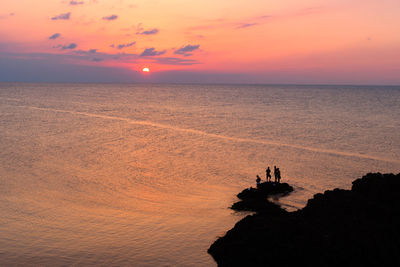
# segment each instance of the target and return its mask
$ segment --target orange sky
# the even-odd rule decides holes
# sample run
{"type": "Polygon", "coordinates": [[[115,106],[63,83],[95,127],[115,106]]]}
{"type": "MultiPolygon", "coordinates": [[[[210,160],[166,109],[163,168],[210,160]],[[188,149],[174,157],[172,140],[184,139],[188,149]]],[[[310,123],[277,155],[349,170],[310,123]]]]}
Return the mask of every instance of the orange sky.
{"type": "MultiPolygon", "coordinates": [[[[396,0],[278,0],[193,1],[181,0],[39,0],[0,1],[0,60],[7,60],[7,64],[16,60],[21,64],[25,60],[33,65],[39,66],[56,62],[68,66],[103,67],[128,70],[134,73],[146,66],[154,73],[166,71],[217,74],[240,74],[251,82],[252,77],[261,82],[307,82],[322,82],[331,83],[338,82],[400,84],[400,60],[400,1],[396,0]],[[299,81],[292,77],[304,77],[299,81]],[[270,78],[280,76],[278,81],[270,78]]],[[[13,77],[11,70],[6,70],[13,77]]]]}

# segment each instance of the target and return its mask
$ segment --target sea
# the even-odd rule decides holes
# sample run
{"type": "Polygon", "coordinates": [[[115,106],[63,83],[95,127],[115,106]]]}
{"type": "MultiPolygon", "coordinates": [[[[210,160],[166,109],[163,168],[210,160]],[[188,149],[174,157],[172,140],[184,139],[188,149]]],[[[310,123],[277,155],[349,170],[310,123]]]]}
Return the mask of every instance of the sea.
{"type": "Polygon", "coordinates": [[[264,180],[266,168],[276,166],[281,170],[282,181],[293,185],[295,192],[285,197],[271,199],[290,211],[302,208],[314,194],[336,188],[350,189],[354,180],[370,172],[400,173],[400,86],[271,85],[163,84],[98,84],[0,83],[0,266],[217,266],[206,250],[218,237],[223,235],[248,213],[236,212],[228,208],[237,200],[236,193],[256,184],[256,174],[264,180]]]}

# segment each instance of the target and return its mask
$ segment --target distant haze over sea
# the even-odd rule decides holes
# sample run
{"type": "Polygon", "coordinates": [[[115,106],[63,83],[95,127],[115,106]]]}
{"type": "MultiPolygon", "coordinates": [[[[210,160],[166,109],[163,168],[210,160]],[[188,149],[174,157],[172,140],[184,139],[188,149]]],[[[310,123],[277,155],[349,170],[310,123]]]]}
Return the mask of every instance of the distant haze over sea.
{"type": "Polygon", "coordinates": [[[312,70],[294,70],[281,72],[277,70],[273,70],[266,72],[257,71],[247,72],[196,71],[186,70],[176,70],[152,72],[147,74],[137,71],[115,67],[91,66],[64,64],[60,64],[56,61],[51,61],[42,66],[38,67],[39,63],[34,60],[30,61],[14,59],[12,60],[2,59],[0,63],[0,82],[22,82],[71,83],[176,83],[180,84],[184,83],[193,84],[282,84],[305,85],[309,84],[320,85],[381,85],[396,86],[400,85],[400,79],[396,76],[383,78],[373,73],[369,74],[361,72],[350,72],[346,70],[334,72],[325,75],[321,75],[317,72],[312,70]]]}

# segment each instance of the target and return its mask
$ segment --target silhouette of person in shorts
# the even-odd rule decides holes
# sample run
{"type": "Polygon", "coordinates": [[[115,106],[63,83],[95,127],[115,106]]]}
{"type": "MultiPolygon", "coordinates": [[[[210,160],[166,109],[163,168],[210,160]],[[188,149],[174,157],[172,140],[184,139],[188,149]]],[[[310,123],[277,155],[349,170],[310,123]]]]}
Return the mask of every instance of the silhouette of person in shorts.
{"type": "Polygon", "coordinates": [[[278,183],[280,183],[281,177],[281,173],[279,168],[277,168],[277,179],[278,183]]]}
{"type": "Polygon", "coordinates": [[[272,177],[271,176],[271,171],[268,165],[268,168],[266,170],[266,181],[268,182],[269,181],[270,182],[272,177]]]}

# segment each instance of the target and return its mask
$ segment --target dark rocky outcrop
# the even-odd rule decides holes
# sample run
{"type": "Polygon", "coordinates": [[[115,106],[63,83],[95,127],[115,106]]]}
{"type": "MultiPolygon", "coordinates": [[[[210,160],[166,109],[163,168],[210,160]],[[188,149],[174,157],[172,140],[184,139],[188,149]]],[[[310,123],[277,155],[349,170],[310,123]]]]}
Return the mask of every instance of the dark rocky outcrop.
{"type": "Polygon", "coordinates": [[[270,214],[276,214],[285,213],[286,211],[280,208],[280,206],[267,200],[269,196],[278,194],[285,195],[293,191],[293,187],[286,183],[282,183],[264,182],[257,186],[257,188],[253,188],[245,189],[236,196],[241,200],[233,204],[231,208],[234,210],[241,211],[267,212],[270,214]]]}
{"type": "Polygon", "coordinates": [[[313,266],[400,266],[400,175],[374,173],[367,175],[360,179],[355,180],[351,190],[336,189],[319,194],[314,195],[303,209],[293,212],[260,212],[246,217],[237,223],[234,228],[227,232],[225,236],[220,238],[212,244],[208,251],[214,258],[219,266],[294,266],[298,265],[313,266]]]}

